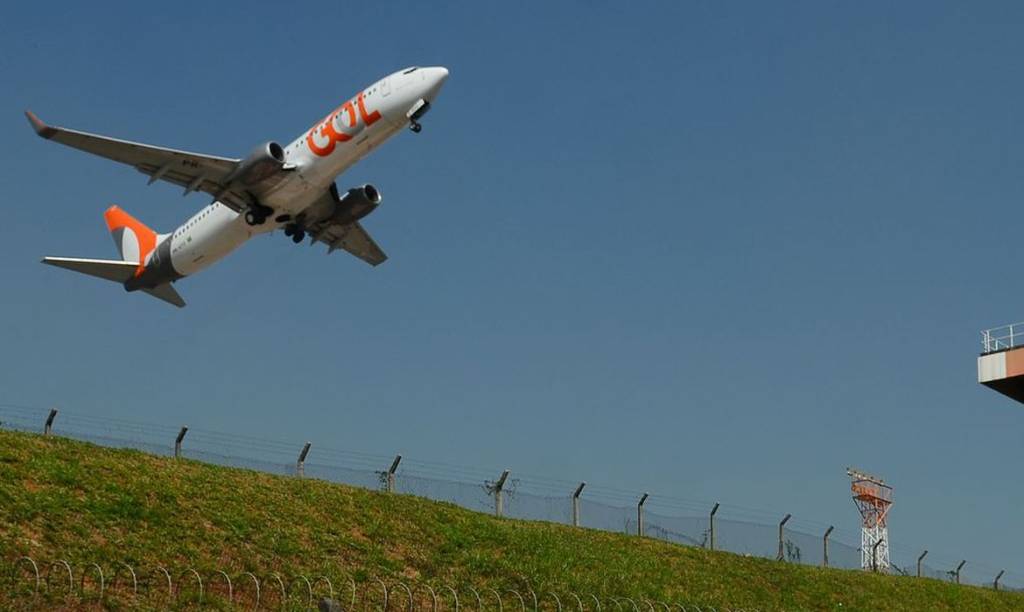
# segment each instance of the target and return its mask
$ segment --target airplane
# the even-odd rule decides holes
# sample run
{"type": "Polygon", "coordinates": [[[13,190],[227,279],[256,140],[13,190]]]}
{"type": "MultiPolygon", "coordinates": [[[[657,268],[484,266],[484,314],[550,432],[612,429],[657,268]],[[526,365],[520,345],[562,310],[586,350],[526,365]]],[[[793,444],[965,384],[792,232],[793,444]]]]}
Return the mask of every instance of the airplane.
{"type": "Polygon", "coordinates": [[[172,232],[160,235],[115,205],[104,211],[105,222],[120,253],[121,260],[44,257],[42,263],[120,283],[130,292],[140,291],[181,308],[186,304],[172,284],[215,263],[255,236],[281,228],[298,245],[309,235],[312,244],[324,243],[330,253],[340,248],[376,267],[388,258],[359,222],[382,203],[381,190],[369,183],[340,192],[334,179],[387,140],[407,127],[416,134],[422,130],[420,121],[436,99],[450,72],[444,67],[410,67],[381,78],[327,115],[286,147],[271,140],[255,148],[246,158],[237,159],[201,154],[143,144],[47,125],[29,110],[25,114],[36,133],[42,138],[132,166],[149,177],[149,185],[161,179],[184,188],[184,195],[199,191],[213,196],[213,201],[172,232]]]}

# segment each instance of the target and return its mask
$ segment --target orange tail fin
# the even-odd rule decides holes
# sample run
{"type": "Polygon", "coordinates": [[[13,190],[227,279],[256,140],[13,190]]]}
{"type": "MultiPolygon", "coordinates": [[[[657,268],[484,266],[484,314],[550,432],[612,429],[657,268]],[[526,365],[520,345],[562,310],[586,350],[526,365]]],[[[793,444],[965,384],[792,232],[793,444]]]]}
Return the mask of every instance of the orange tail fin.
{"type": "Polygon", "coordinates": [[[123,260],[138,263],[140,272],[144,266],[146,259],[156,246],[157,240],[157,233],[114,204],[104,212],[105,221],[123,260]]]}

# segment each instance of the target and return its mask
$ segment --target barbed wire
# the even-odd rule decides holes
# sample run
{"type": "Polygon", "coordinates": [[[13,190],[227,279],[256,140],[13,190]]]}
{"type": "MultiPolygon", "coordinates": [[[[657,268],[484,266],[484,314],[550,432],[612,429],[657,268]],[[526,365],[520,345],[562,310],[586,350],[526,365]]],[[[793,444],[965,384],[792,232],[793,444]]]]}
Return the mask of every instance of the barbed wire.
{"type": "Polygon", "coordinates": [[[408,579],[404,576],[368,575],[363,572],[346,572],[340,567],[325,567],[313,574],[250,571],[228,566],[182,566],[158,563],[137,566],[122,560],[38,559],[25,555],[0,559],[0,603],[33,601],[33,608],[84,605],[174,608],[191,605],[235,609],[309,609],[318,603],[333,602],[350,611],[403,610],[407,612],[423,610],[460,610],[460,594],[464,606],[478,612],[486,610],[573,610],[580,612],[601,612],[610,608],[613,602],[642,602],[650,611],[768,611],[767,607],[741,608],[718,594],[709,595],[678,585],[677,590],[686,594],[667,601],[632,594],[632,598],[599,591],[575,591],[552,583],[537,588],[522,576],[494,577],[485,584],[408,579]]]}

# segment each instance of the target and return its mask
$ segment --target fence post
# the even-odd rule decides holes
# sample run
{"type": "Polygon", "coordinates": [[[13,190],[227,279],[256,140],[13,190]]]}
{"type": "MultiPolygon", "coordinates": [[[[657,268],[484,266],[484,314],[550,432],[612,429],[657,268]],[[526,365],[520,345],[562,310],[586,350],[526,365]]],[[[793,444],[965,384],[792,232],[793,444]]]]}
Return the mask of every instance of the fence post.
{"type": "Polygon", "coordinates": [[[779,524],[778,539],[778,551],[777,560],[781,561],[784,560],[784,526],[791,517],[791,514],[786,514],[779,524]]]}
{"type": "Polygon", "coordinates": [[[49,436],[52,432],[52,426],[55,418],[59,411],[55,408],[52,408],[49,413],[44,426],[44,435],[49,436]]]}
{"type": "Polygon", "coordinates": [[[955,570],[956,584],[960,585],[960,572],[962,568],[965,564],[967,560],[962,560],[955,570]]]}
{"type": "Polygon", "coordinates": [[[884,543],[884,539],[879,539],[872,545],[872,572],[878,572],[877,557],[877,550],[880,545],[884,543]]]}
{"type": "Polygon", "coordinates": [[[999,581],[1005,572],[1005,570],[1001,570],[997,575],[995,578],[994,583],[994,588],[997,592],[999,589],[999,581]]]}
{"type": "Polygon", "coordinates": [[[184,425],[179,432],[175,440],[174,449],[174,455],[175,459],[180,458],[182,442],[189,428],[184,425]]]}
{"type": "Polygon", "coordinates": [[[829,567],[828,550],[828,540],[829,536],[834,529],[834,526],[830,526],[825,532],[823,538],[823,567],[829,567]]]}
{"type": "Polygon", "coordinates": [[[637,535],[642,537],[644,534],[644,523],[643,506],[650,494],[645,492],[640,499],[637,506],[637,535]]]}
{"type": "Polygon", "coordinates": [[[574,492],[572,498],[572,522],[573,526],[578,527],[580,526],[580,496],[586,484],[585,482],[581,482],[574,492]]]}
{"type": "Polygon", "coordinates": [[[300,478],[304,477],[304,463],[309,451],[311,447],[311,443],[307,441],[299,455],[297,462],[297,476],[300,478]]]}
{"type": "Polygon", "coordinates": [[[924,550],[917,560],[917,577],[920,578],[922,574],[921,572],[922,566],[922,562],[925,557],[928,554],[928,550],[924,550]]]}
{"type": "Polygon", "coordinates": [[[715,528],[715,516],[719,508],[720,504],[716,502],[713,507],[710,513],[709,522],[709,526],[710,532],[709,536],[710,546],[710,550],[714,552],[716,544],[715,535],[716,535],[715,528]]]}
{"type": "Polygon", "coordinates": [[[503,514],[503,487],[510,473],[506,468],[503,472],[496,483],[495,483],[493,488],[495,496],[495,510],[496,516],[501,517],[503,514]]]}
{"type": "Polygon", "coordinates": [[[386,492],[390,493],[394,493],[395,487],[396,473],[402,457],[399,453],[395,458],[386,475],[386,492]]]}

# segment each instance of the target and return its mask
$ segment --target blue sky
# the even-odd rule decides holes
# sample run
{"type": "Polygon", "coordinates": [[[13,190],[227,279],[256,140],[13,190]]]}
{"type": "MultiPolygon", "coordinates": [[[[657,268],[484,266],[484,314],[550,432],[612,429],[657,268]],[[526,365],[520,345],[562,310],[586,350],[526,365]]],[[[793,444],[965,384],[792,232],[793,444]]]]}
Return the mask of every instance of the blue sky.
{"type": "Polygon", "coordinates": [[[892,546],[1020,569],[1022,490],[1015,486],[1024,454],[1024,408],[975,383],[979,330],[1024,317],[1019,284],[1024,90],[1020,66],[1024,7],[1018,3],[647,3],[304,3],[184,3],[164,6],[7,3],[0,11],[0,163],[3,194],[0,402],[61,407],[76,413],[205,428],[467,465],[476,465],[784,512],[854,531],[858,523],[843,468],[851,464],[883,475],[895,486],[892,546]],[[289,141],[359,88],[389,72],[411,64],[448,66],[452,75],[419,137],[405,132],[338,180],[342,187],[373,181],[386,199],[365,224],[392,259],[375,270],[347,255],[296,246],[279,234],[255,240],[220,265],[177,286],[191,305],[180,311],[112,285],[39,265],[41,255],[115,257],[100,213],[113,202],[165,232],[207,202],[120,166],[36,139],[20,114],[27,107],[56,124],[180,148],[238,157],[265,140],[289,141]]]}

